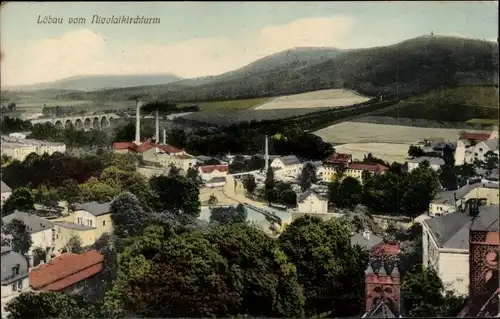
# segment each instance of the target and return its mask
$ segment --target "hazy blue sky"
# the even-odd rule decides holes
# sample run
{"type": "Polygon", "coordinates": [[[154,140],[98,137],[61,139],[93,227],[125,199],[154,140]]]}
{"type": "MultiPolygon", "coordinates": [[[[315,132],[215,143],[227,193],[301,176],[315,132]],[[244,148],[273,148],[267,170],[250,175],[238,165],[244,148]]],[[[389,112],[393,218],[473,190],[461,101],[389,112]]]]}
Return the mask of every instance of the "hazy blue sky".
{"type": "Polygon", "coordinates": [[[439,1],[435,2],[229,2],[205,2],[68,3],[9,3],[2,5],[0,21],[2,58],[1,77],[2,85],[27,84],[54,80],[75,75],[99,74],[172,73],[185,77],[219,74],[240,67],[266,55],[299,46],[328,46],[342,48],[351,48],[393,44],[406,39],[430,33],[492,40],[497,39],[498,19],[498,1],[466,2],[439,1]],[[91,24],[93,14],[105,17],[126,15],[160,18],[160,24],[91,24]],[[37,24],[38,15],[64,18],[63,24],[37,24]],[[68,24],[68,18],[86,17],[86,23],[78,25],[68,24]]]}

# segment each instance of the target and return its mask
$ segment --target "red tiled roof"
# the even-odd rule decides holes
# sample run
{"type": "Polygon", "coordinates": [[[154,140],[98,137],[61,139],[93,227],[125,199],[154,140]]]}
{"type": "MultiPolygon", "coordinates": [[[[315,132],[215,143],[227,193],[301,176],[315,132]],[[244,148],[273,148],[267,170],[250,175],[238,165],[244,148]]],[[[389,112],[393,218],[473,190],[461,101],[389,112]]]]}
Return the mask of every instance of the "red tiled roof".
{"type": "Polygon", "coordinates": [[[374,172],[379,172],[386,171],[389,169],[388,168],[380,164],[366,163],[350,163],[347,167],[348,169],[359,170],[363,170],[374,172]]]}
{"type": "Polygon", "coordinates": [[[96,250],[92,250],[82,254],[64,254],[53,259],[49,263],[41,265],[33,269],[29,273],[30,286],[34,289],[48,290],[53,291],[63,289],[92,276],[96,274],[102,270],[103,255],[96,250]]]}
{"type": "Polygon", "coordinates": [[[134,152],[141,153],[148,151],[152,148],[156,147],[165,152],[170,153],[177,153],[182,152],[182,150],[168,144],[155,144],[150,141],[152,140],[148,140],[142,143],[143,144],[138,145],[133,142],[117,142],[112,145],[115,150],[125,150],[127,149],[134,152]]]}
{"type": "Polygon", "coordinates": [[[179,149],[172,146],[168,144],[154,144],[154,146],[155,146],[161,150],[164,151],[168,153],[178,153],[183,151],[179,149]]]}
{"type": "Polygon", "coordinates": [[[333,163],[338,164],[336,163],[342,164],[347,163],[352,159],[352,155],[350,154],[340,153],[336,153],[324,161],[327,163],[333,163]]]}
{"type": "Polygon", "coordinates": [[[206,174],[211,173],[215,170],[219,171],[220,172],[227,172],[228,170],[228,164],[224,164],[222,165],[210,165],[200,166],[200,168],[201,172],[206,174]]]}
{"type": "Polygon", "coordinates": [[[103,263],[99,263],[92,266],[82,271],[80,271],[63,279],[57,281],[47,285],[40,289],[46,291],[60,291],[75,284],[79,282],[87,279],[97,274],[102,271],[103,267],[103,263]]]}
{"type": "Polygon", "coordinates": [[[462,139],[478,141],[484,141],[488,140],[491,134],[489,133],[484,133],[466,132],[461,132],[459,137],[462,139]]]}
{"type": "Polygon", "coordinates": [[[397,245],[386,244],[380,243],[382,244],[375,245],[372,249],[371,251],[373,255],[377,255],[394,256],[399,254],[400,249],[399,245],[395,244],[397,245]]]}

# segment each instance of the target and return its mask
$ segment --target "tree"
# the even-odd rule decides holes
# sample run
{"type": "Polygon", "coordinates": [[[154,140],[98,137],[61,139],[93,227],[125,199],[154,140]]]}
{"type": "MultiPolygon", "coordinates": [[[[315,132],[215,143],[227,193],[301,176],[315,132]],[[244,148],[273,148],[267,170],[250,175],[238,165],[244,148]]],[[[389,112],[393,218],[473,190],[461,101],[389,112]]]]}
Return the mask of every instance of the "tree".
{"type": "Polygon", "coordinates": [[[191,167],[187,170],[186,177],[190,179],[197,184],[201,184],[201,176],[200,178],[199,170],[195,167],[191,167]]]}
{"type": "Polygon", "coordinates": [[[22,293],[7,304],[5,310],[8,314],[7,318],[13,319],[34,318],[97,318],[94,307],[84,302],[83,299],[76,296],[71,296],[64,293],[56,292],[33,292],[31,291],[22,293]]]}
{"type": "Polygon", "coordinates": [[[363,189],[359,181],[355,178],[349,177],[345,177],[342,181],[336,191],[335,199],[334,203],[339,207],[351,208],[355,206],[361,202],[363,189]]]}
{"type": "Polygon", "coordinates": [[[247,192],[251,194],[254,192],[257,186],[255,179],[256,178],[252,175],[246,175],[243,179],[243,184],[247,192]]]}
{"type": "Polygon", "coordinates": [[[80,237],[75,235],[71,237],[70,238],[67,243],[65,248],[66,248],[68,253],[80,254],[84,252],[84,250],[82,247],[82,241],[80,237]]]}
{"type": "Polygon", "coordinates": [[[411,145],[409,148],[408,152],[408,156],[412,158],[420,157],[425,155],[425,153],[420,147],[411,145]]]}
{"type": "Polygon", "coordinates": [[[217,207],[211,209],[210,222],[215,222],[221,225],[232,223],[242,223],[246,222],[247,216],[247,212],[244,206],[240,204],[238,207],[231,206],[227,207],[217,207]]]}
{"type": "Polygon", "coordinates": [[[185,214],[198,218],[200,213],[199,188],[192,180],[179,175],[173,176],[168,176],[159,176],[153,177],[150,181],[150,186],[156,197],[157,208],[160,210],[168,210],[177,213],[181,212],[185,214]]]}
{"type": "Polygon", "coordinates": [[[266,174],[265,187],[266,190],[269,190],[274,188],[275,187],[275,183],[274,172],[272,168],[270,167],[269,167],[266,174]]]}
{"type": "Polygon", "coordinates": [[[493,151],[489,151],[485,153],[484,158],[484,164],[485,168],[489,171],[491,171],[498,168],[499,164],[499,159],[498,155],[494,152],[493,151]]]}
{"type": "Polygon", "coordinates": [[[406,216],[416,217],[426,211],[430,202],[435,196],[440,189],[440,185],[438,177],[435,171],[427,165],[425,160],[421,165],[406,175],[403,181],[403,191],[400,202],[400,212],[406,216]]]}
{"type": "Polygon", "coordinates": [[[445,288],[440,278],[433,268],[423,268],[420,266],[415,266],[405,277],[401,289],[402,298],[409,317],[455,317],[464,306],[465,298],[456,296],[451,291],[445,291],[445,288]]]}
{"type": "Polygon", "coordinates": [[[280,202],[288,207],[295,207],[297,204],[297,194],[291,188],[280,193],[280,202]]]}
{"type": "Polygon", "coordinates": [[[3,231],[6,235],[10,235],[11,237],[12,250],[21,254],[26,255],[30,248],[32,244],[32,240],[31,236],[27,231],[25,223],[22,221],[14,218],[11,222],[5,225],[3,231]]]}
{"type": "Polygon", "coordinates": [[[449,166],[443,166],[441,170],[438,172],[439,176],[439,180],[443,188],[447,190],[456,190],[458,187],[458,179],[454,168],[449,166]]]}
{"type": "Polygon", "coordinates": [[[12,213],[16,210],[27,212],[34,211],[35,207],[34,206],[34,198],[31,192],[28,188],[23,187],[19,187],[14,190],[9,198],[5,202],[2,208],[2,215],[4,216],[8,215],[12,213]]]}
{"type": "Polygon", "coordinates": [[[69,202],[69,203],[73,202],[77,202],[80,196],[80,189],[77,181],[73,179],[67,179],[69,180],[64,180],[61,185],[62,186],[58,188],[58,192],[61,198],[69,202]]]}
{"type": "Polygon", "coordinates": [[[145,212],[136,196],[131,193],[126,192],[119,195],[111,204],[111,217],[114,228],[114,233],[121,238],[138,235],[150,222],[150,215],[145,212]]]}
{"type": "Polygon", "coordinates": [[[364,302],[364,273],[368,259],[366,254],[357,247],[352,247],[350,241],[350,232],[335,219],[324,221],[317,217],[306,216],[294,220],[278,238],[280,246],[290,260],[296,266],[298,279],[304,290],[305,302],[305,316],[315,316],[321,314],[330,317],[346,317],[358,313],[364,302]]]}
{"type": "Polygon", "coordinates": [[[312,184],[317,182],[316,169],[314,165],[310,163],[306,163],[302,169],[301,173],[299,177],[299,184],[303,192],[310,188],[312,184]]]}
{"type": "Polygon", "coordinates": [[[169,234],[162,226],[150,226],[127,246],[119,258],[118,276],[111,290],[106,293],[104,308],[106,316],[149,317],[223,317],[247,314],[251,316],[282,317],[300,315],[303,299],[293,265],[289,262],[274,240],[259,230],[246,224],[236,223],[212,228],[206,231],[186,231],[175,235],[169,234]]]}

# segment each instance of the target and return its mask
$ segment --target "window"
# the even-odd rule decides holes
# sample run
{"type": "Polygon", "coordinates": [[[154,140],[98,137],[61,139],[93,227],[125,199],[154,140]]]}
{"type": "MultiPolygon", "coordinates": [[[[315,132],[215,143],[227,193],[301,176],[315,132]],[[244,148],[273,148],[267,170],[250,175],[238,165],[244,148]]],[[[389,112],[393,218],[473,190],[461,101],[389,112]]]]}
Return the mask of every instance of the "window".
{"type": "Polygon", "coordinates": [[[18,290],[21,291],[23,287],[23,281],[21,280],[19,281],[18,282],[18,290]]]}
{"type": "Polygon", "coordinates": [[[15,284],[12,284],[12,291],[15,292],[17,291],[17,283],[13,283],[15,284]]]}
{"type": "Polygon", "coordinates": [[[105,226],[105,221],[103,221],[102,226],[105,226]]]}
{"type": "Polygon", "coordinates": [[[479,148],[479,152],[483,152],[483,148],[479,148]]]}

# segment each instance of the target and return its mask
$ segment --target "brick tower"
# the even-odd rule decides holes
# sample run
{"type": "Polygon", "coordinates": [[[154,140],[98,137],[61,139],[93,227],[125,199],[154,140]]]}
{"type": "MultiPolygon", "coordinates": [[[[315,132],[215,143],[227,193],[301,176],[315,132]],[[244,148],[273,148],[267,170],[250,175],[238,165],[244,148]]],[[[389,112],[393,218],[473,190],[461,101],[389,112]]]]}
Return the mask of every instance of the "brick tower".
{"type": "Polygon", "coordinates": [[[386,251],[385,255],[376,254],[371,256],[369,264],[365,273],[365,286],[366,294],[365,313],[363,318],[400,318],[401,309],[400,308],[401,301],[400,292],[401,281],[400,274],[398,267],[397,258],[398,249],[393,249],[392,245],[383,245],[387,247],[378,251],[386,251]]]}

